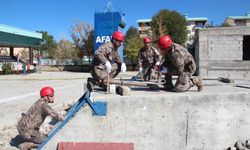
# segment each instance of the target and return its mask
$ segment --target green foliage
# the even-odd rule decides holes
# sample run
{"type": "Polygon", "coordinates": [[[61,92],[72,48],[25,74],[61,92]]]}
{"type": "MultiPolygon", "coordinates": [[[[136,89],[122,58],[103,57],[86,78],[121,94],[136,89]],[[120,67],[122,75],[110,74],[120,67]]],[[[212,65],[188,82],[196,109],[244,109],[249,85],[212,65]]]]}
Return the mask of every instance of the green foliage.
{"type": "Polygon", "coordinates": [[[6,62],[2,64],[2,68],[3,74],[11,74],[13,72],[14,68],[14,67],[10,62],[6,62]]]}
{"type": "Polygon", "coordinates": [[[88,23],[88,24],[83,23],[85,22],[79,22],[76,20],[74,20],[74,25],[70,27],[70,31],[69,31],[76,47],[79,51],[79,55],[82,59],[82,57],[88,55],[86,56],[91,56],[93,55],[94,45],[94,27],[88,23]]]}
{"type": "Polygon", "coordinates": [[[134,27],[130,27],[127,32],[125,36],[125,41],[124,43],[128,43],[126,41],[128,41],[128,39],[135,38],[140,38],[139,35],[139,34],[136,28],[134,27]]]}
{"type": "Polygon", "coordinates": [[[128,59],[129,60],[134,63],[136,63],[138,52],[141,48],[142,48],[143,44],[141,40],[141,39],[136,38],[132,38],[128,40],[128,44],[126,48],[126,55],[128,59]]]}
{"type": "Polygon", "coordinates": [[[57,46],[57,44],[54,40],[54,38],[51,34],[50,36],[47,31],[39,31],[37,32],[42,33],[42,38],[43,40],[41,44],[36,47],[36,51],[37,50],[41,53],[45,55],[45,57],[50,58],[54,58],[56,57],[56,53],[55,50],[57,46]]]}
{"type": "Polygon", "coordinates": [[[143,44],[142,40],[139,35],[136,28],[132,27],[130,27],[127,32],[125,36],[124,47],[125,49],[125,53],[128,60],[129,60],[133,63],[137,62],[136,61],[136,60],[138,53],[139,49],[142,48],[143,44]]]}
{"type": "Polygon", "coordinates": [[[166,34],[170,36],[174,42],[181,44],[184,44],[186,41],[186,35],[187,37],[186,28],[186,19],[176,11],[171,11],[164,9],[165,10],[160,10],[157,14],[153,16],[151,24],[152,29],[154,34],[153,38],[154,40],[159,39],[159,37],[166,34]]]}

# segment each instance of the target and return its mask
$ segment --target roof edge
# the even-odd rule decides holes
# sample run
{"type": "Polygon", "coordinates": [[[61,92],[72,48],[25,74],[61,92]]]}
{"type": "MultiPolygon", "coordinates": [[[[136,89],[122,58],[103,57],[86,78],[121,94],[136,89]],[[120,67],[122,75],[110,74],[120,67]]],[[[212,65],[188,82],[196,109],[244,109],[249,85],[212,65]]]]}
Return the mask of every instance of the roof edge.
{"type": "Polygon", "coordinates": [[[3,24],[0,24],[0,31],[13,34],[21,35],[35,38],[42,39],[42,34],[40,33],[28,30],[15,27],[3,24]]]}

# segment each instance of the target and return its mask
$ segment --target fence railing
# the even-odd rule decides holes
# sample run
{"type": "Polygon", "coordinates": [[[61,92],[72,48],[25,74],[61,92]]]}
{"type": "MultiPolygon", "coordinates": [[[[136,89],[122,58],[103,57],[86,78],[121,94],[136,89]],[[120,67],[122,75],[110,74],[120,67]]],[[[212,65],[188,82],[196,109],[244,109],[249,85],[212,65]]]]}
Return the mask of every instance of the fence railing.
{"type": "Polygon", "coordinates": [[[41,65],[89,65],[91,62],[91,60],[81,59],[41,59],[41,65]]]}

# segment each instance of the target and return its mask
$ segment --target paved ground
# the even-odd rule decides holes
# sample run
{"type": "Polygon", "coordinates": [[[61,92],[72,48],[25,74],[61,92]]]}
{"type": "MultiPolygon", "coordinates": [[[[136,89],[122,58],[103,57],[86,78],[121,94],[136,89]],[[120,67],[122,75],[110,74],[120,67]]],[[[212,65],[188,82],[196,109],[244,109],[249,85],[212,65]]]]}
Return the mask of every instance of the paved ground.
{"type": "MultiPolygon", "coordinates": [[[[51,86],[55,89],[56,93],[55,94],[56,98],[55,103],[51,106],[58,111],[62,111],[67,105],[72,104],[76,101],[82,96],[83,92],[83,85],[86,80],[90,75],[89,73],[55,72],[44,72],[40,74],[31,74],[26,76],[18,75],[4,75],[0,76],[0,102],[1,106],[0,115],[0,144],[1,148],[6,149],[15,149],[17,148],[11,145],[11,140],[17,135],[16,124],[21,115],[21,113],[26,111],[39,97],[39,90],[44,86],[51,86]]],[[[208,79],[204,81],[206,86],[213,86],[221,91],[221,86],[233,86],[230,84],[223,83],[213,79],[208,79]]],[[[248,87],[243,90],[248,90],[250,84],[250,80],[238,80],[233,84],[248,87]]],[[[130,78],[138,73],[135,72],[128,72],[123,74],[123,78],[130,78]]],[[[214,88],[208,88],[210,89],[204,92],[210,92],[214,90],[214,88]]],[[[234,91],[234,89],[230,89],[226,88],[229,92],[234,91]]],[[[138,91],[139,93],[146,94],[145,91],[138,91]]],[[[122,76],[118,76],[119,79],[122,76]]],[[[103,97],[103,94],[99,95],[103,97]]],[[[94,94],[98,94],[98,92],[94,94]]],[[[239,88],[236,89],[239,90],[239,88]]]]}
{"type": "MultiPolygon", "coordinates": [[[[55,103],[51,105],[56,111],[61,111],[68,105],[72,104],[76,101],[82,96],[83,92],[83,86],[87,78],[91,76],[90,73],[63,72],[44,72],[40,74],[30,74],[25,76],[21,75],[0,75],[0,102],[1,106],[0,115],[0,146],[5,149],[17,149],[10,145],[11,139],[17,135],[16,125],[18,120],[21,116],[21,112],[26,112],[29,107],[39,98],[39,93],[40,89],[44,86],[52,86],[55,90],[55,94],[56,98],[55,103]]],[[[123,74],[123,78],[127,78],[132,75],[137,73],[133,72],[123,74]]]]}

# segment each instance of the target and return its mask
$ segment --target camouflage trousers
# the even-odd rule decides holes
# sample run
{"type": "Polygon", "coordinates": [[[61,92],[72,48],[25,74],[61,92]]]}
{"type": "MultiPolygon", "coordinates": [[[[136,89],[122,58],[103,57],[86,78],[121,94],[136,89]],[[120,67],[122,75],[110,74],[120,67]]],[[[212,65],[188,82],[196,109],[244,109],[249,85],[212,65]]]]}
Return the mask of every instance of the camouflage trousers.
{"type": "Polygon", "coordinates": [[[47,135],[43,133],[39,132],[39,129],[29,129],[25,131],[19,131],[19,135],[20,135],[24,142],[33,142],[37,144],[41,144],[47,137],[47,135]]]}
{"type": "Polygon", "coordinates": [[[152,65],[148,65],[150,66],[143,66],[143,72],[142,73],[144,81],[148,81],[152,79],[156,79],[156,75],[152,65]]]}
{"type": "Polygon", "coordinates": [[[172,90],[176,92],[184,92],[188,90],[189,89],[194,86],[194,85],[193,81],[192,76],[194,73],[196,69],[196,67],[195,63],[193,59],[191,59],[190,62],[184,65],[184,69],[182,73],[178,72],[179,69],[175,67],[172,63],[167,61],[165,62],[164,62],[163,66],[167,67],[169,73],[165,74],[166,86],[165,86],[167,90],[172,90]],[[172,75],[178,75],[178,77],[176,81],[175,86],[173,86],[172,81],[172,75]]]}
{"type": "Polygon", "coordinates": [[[166,90],[172,90],[176,92],[184,92],[188,90],[192,87],[194,86],[194,84],[191,77],[193,76],[189,73],[184,73],[181,75],[179,75],[176,81],[175,86],[173,86],[172,79],[172,73],[168,73],[166,74],[165,75],[166,84],[164,85],[166,90]]]}
{"type": "MultiPolygon", "coordinates": [[[[94,79],[95,80],[98,82],[100,82],[107,81],[108,77],[108,73],[106,69],[107,68],[102,67],[104,68],[97,66],[93,66],[93,67],[90,72],[92,76],[94,79]]],[[[115,63],[116,64],[112,64],[112,68],[111,71],[109,75],[109,79],[110,81],[114,79],[120,72],[121,70],[121,66],[115,63]]]]}

